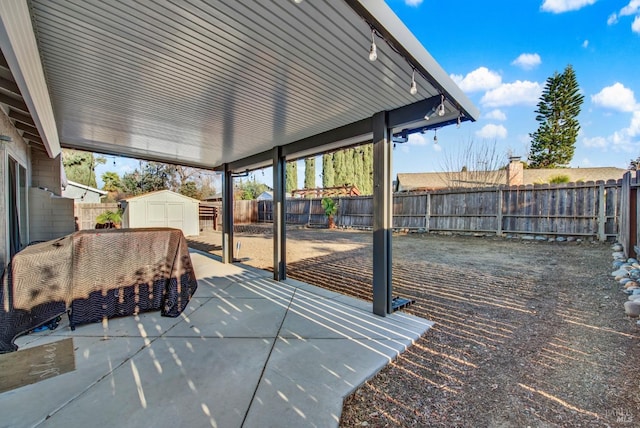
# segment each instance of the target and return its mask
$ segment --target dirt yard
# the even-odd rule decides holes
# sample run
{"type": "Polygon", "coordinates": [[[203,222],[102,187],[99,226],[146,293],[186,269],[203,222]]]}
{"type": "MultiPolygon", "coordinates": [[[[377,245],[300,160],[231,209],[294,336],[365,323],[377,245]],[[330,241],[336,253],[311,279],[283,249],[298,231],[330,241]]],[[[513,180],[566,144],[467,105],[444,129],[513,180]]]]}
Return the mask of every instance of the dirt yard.
{"type": "MultiPolygon", "coordinates": [[[[640,426],[640,326],[624,315],[623,303],[627,298],[608,274],[613,270],[610,245],[586,242],[543,242],[484,237],[409,234],[393,236],[394,294],[415,299],[408,312],[436,322],[435,326],[395,361],[346,399],[340,426],[395,427],[399,426],[484,427],[627,427],[640,426]]],[[[371,300],[371,232],[290,229],[287,233],[288,276],[363,299],[371,300]]],[[[235,235],[240,244],[239,258],[248,258],[246,264],[269,269],[272,264],[272,241],[269,229],[250,227],[235,235]]],[[[220,232],[209,232],[190,242],[190,246],[220,255],[220,232]]]]}

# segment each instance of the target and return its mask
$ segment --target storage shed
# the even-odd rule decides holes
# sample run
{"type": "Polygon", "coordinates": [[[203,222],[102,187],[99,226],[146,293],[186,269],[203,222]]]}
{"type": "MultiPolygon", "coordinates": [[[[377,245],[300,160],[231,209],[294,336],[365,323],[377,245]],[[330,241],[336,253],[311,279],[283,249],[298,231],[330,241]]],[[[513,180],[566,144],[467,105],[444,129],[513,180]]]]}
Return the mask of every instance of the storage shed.
{"type": "Polygon", "coordinates": [[[199,235],[199,201],[189,197],[167,190],[163,190],[121,200],[122,216],[122,228],[169,227],[182,229],[184,236],[199,235]]]}

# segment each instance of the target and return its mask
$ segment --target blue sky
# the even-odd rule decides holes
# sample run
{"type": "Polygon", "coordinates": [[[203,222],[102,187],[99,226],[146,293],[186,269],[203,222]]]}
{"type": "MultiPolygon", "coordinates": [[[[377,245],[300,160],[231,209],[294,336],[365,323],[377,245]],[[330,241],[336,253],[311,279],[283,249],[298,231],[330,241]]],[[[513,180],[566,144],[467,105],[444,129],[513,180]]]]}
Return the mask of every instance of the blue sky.
{"type": "Polygon", "coordinates": [[[497,153],[518,155],[526,159],[530,145],[529,134],[538,129],[534,111],[547,78],[571,64],[574,68],[584,101],[579,119],[581,126],[571,167],[612,166],[626,168],[630,159],[640,156],[640,78],[640,0],[538,0],[469,2],[448,2],[432,0],[388,0],[390,6],[481,111],[481,118],[476,123],[466,123],[459,129],[449,127],[438,130],[438,145],[433,145],[433,135],[415,135],[409,143],[398,148],[394,153],[394,171],[401,172],[437,171],[446,168],[447,151],[473,140],[474,144],[495,144],[497,153]]]}
{"type": "MultiPolygon", "coordinates": [[[[630,160],[640,156],[640,10],[640,0],[495,0],[491,1],[387,0],[389,5],[443,68],[458,84],[481,111],[481,118],[475,123],[466,122],[458,130],[454,125],[438,130],[438,144],[433,144],[433,134],[414,134],[407,144],[400,145],[394,150],[393,173],[439,171],[450,168],[450,159],[471,141],[475,146],[486,145],[495,148],[496,154],[506,159],[507,153],[526,159],[530,145],[529,134],[538,129],[534,111],[547,78],[555,72],[562,72],[568,64],[573,65],[584,101],[579,118],[581,129],[571,167],[615,166],[626,169],[630,160]]],[[[110,159],[97,170],[98,177],[105,171],[130,172],[138,166],[137,161],[118,158],[110,159]]],[[[269,171],[255,173],[256,180],[268,182],[272,179],[269,171]]],[[[299,168],[299,186],[303,183],[303,164],[299,168]]]]}

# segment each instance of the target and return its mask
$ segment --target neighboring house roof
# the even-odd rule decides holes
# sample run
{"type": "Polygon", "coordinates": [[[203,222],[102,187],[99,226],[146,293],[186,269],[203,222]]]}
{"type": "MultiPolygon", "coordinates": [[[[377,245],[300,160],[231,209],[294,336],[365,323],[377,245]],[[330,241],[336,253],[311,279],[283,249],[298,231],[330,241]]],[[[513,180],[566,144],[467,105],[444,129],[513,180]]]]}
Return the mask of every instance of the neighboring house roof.
{"type": "Polygon", "coordinates": [[[164,193],[175,197],[176,196],[180,198],[186,199],[191,201],[200,202],[199,200],[183,195],[179,193],[168,190],[158,190],[160,191],[155,191],[136,196],[130,197],[121,200],[128,202],[135,200],[143,199],[158,195],[164,193]]]}
{"type": "MultiPolygon", "coordinates": [[[[256,200],[273,200],[273,191],[264,191],[264,192],[257,196],[256,200]]],[[[285,192],[285,197],[287,198],[291,197],[291,194],[287,192],[286,194],[285,192]]]]}
{"type": "Polygon", "coordinates": [[[109,193],[106,191],[102,190],[89,186],[85,185],[69,180],[67,180],[67,184],[65,188],[70,186],[78,188],[103,195],[107,195],[109,193]]]}
{"type": "MultiPolygon", "coordinates": [[[[420,173],[398,173],[395,191],[423,191],[456,187],[488,187],[507,184],[506,170],[492,171],[444,172],[420,173]]],[[[565,175],[569,176],[569,182],[611,180],[620,180],[627,170],[619,168],[607,167],[600,167],[596,168],[573,168],[551,169],[523,169],[523,185],[539,184],[548,183],[551,178],[560,175],[565,175]]]]}
{"type": "Polygon", "coordinates": [[[204,201],[215,201],[222,200],[222,193],[217,193],[215,194],[214,194],[202,199],[204,201]]]}

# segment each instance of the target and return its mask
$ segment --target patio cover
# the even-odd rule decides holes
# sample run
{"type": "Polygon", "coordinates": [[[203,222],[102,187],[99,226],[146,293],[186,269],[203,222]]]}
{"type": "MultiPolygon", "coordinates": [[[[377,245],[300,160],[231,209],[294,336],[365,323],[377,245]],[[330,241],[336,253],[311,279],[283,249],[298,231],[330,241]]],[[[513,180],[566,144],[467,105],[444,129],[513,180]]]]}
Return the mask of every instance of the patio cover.
{"type": "Polygon", "coordinates": [[[264,0],[206,0],[118,2],[95,0],[6,0],[0,3],[0,46],[50,157],[59,154],[59,146],[191,166],[223,169],[228,182],[232,173],[273,165],[275,198],[277,202],[284,161],[371,141],[384,143],[374,154],[376,192],[384,229],[390,229],[390,137],[478,118],[479,112],[383,0],[264,0]],[[369,61],[372,32],[377,46],[377,61],[369,61]],[[425,118],[444,99],[445,114],[425,118]],[[409,93],[413,70],[418,89],[415,95],[409,93]]]}

